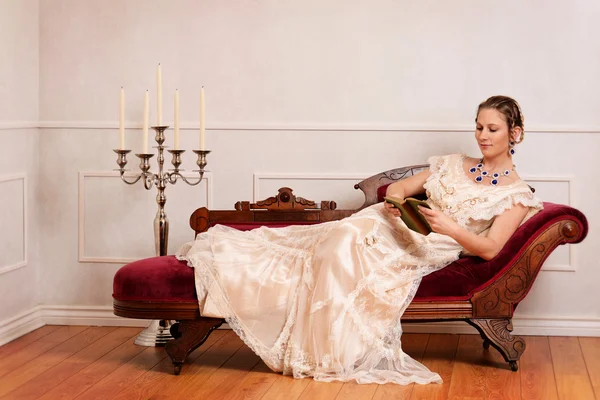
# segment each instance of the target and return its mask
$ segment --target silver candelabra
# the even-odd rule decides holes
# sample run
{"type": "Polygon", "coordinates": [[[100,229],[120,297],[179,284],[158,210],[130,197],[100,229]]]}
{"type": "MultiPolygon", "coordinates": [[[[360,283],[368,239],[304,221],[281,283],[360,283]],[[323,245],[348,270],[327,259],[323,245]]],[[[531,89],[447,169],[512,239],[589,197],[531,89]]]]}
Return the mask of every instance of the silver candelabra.
{"type": "MultiPolygon", "coordinates": [[[[199,169],[193,171],[199,174],[196,181],[189,179],[181,174],[181,156],[186,150],[166,150],[172,154],[172,163],[174,168],[168,171],[164,171],[164,151],[165,131],[169,126],[152,126],[155,133],[155,139],[158,151],[158,173],[150,172],[150,160],[155,154],[145,153],[135,154],[140,160],[141,173],[137,175],[126,175],[127,154],[132,150],[120,149],[112,150],[118,155],[117,162],[121,178],[125,183],[132,185],[142,180],[145,189],[150,190],[155,185],[158,190],[157,199],[158,209],[154,222],[155,249],[157,257],[167,255],[169,223],[164,209],[166,202],[165,190],[168,183],[174,184],[180,179],[189,185],[193,186],[197,185],[202,181],[207,163],[207,155],[211,152],[207,150],[193,150],[197,155],[197,164],[199,169]]],[[[137,345],[154,346],[164,345],[172,337],[169,331],[171,325],[170,321],[153,321],[148,327],[138,335],[135,341],[137,345]]]]}

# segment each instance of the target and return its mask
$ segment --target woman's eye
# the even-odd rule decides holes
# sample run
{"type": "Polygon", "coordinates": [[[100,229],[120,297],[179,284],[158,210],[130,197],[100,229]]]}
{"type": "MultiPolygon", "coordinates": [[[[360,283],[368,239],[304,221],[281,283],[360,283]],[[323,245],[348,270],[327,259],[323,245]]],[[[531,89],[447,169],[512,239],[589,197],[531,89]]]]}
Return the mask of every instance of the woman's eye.
{"type": "Polygon", "coordinates": [[[477,132],[478,131],[481,131],[482,129],[482,127],[476,127],[477,132]]]}
{"type": "Polygon", "coordinates": [[[497,129],[490,129],[490,133],[491,131],[492,133],[497,131],[497,129]]]}

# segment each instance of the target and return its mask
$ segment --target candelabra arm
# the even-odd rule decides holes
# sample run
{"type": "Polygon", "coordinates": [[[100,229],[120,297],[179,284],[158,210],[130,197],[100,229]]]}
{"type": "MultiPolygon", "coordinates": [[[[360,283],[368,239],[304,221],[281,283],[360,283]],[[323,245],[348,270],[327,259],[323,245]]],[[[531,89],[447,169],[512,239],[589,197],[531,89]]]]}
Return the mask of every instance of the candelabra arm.
{"type": "Polygon", "coordinates": [[[126,183],[130,185],[132,185],[138,182],[142,177],[142,175],[136,175],[132,181],[128,180],[127,179],[125,176],[125,170],[120,170],[121,174],[121,179],[126,183]]]}
{"type": "Polygon", "coordinates": [[[176,172],[168,173],[168,177],[169,183],[174,184],[175,184],[178,179],[182,179],[185,183],[191,186],[195,186],[201,183],[203,179],[204,171],[201,171],[199,177],[197,178],[187,178],[179,172],[176,172]],[[197,179],[196,181],[192,181],[191,179],[197,179]]]}
{"type": "Polygon", "coordinates": [[[149,190],[153,188],[158,178],[155,174],[144,173],[146,174],[142,174],[142,175],[144,178],[144,186],[146,190],[149,190]]]}
{"type": "Polygon", "coordinates": [[[164,180],[171,184],[175,184],[179,178],[180,179],[190,186],[196,186],[202,182],[204,173],[207,172],[205,168],[207,164],[206,157],[210,152],[209,150],[193,150],[198,156],[196,163],[200,169],[193,171],[199,173],[198,178],[188,178],[181,174],[180,166],[181,164],[181,156],[184,152],[184,150],[175,150],[169,150],[167,151],[173,155],[172,162],[174,167],[171,171],[164,174],[164,180]]]}
{"type": "Polygon", "coordinates": [[[127,154],[131,152],[131,150],[125,149],[114,149],[113,151],[118,154],[117,164],[119,165],[119,169],[116,169],[116,171],[119,171],[121,179],[127,184],[132,185],[136,183],[141,179],[142,175],[138,175],[134,176],[134,180],[128,180],[125,176],[126,171],[125,167],[127,163],[127,154]]]}

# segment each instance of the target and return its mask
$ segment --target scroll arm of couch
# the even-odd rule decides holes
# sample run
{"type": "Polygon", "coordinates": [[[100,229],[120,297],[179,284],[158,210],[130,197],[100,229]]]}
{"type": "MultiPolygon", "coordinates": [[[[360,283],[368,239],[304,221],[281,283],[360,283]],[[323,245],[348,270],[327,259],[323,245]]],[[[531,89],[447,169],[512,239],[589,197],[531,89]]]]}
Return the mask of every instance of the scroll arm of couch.
{"type": "Polygon", "coordinates": [[[509,240],[503,249],[494,259],[486,261],[477,257],[470,257],[466,262],[475,264],[472,268],[485,268],[487,263],[499,263],[504,266],[494,276],[478,287],[472,290],[473,317],[478,318],[492,317],[497,318],[502,316],[511,318],[518,303],[523,300],[531,288],[536,277],[548,257],[559,245],[577,243],[581,242],[587,235],[588,229],[587,219],[579,210],[565,205],[550,203],[544,203],[544,210],[537,214],[521,226],[509,240]]]}

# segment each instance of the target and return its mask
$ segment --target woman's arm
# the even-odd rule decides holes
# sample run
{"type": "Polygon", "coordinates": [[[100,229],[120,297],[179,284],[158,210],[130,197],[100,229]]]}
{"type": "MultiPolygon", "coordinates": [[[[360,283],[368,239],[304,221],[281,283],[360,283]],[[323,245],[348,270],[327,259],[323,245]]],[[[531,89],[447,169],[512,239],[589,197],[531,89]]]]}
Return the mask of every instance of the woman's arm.
{"type": "Polygon", "coordinates": [[[425,170],[414,175],[410,177],[400,180],[389,185],[386,191],[386,195],[397,196],[395,197],[403,198],[410,197],[422,193],[425,191],[423,186],[428,178],[431,174],[430,170],[425,170]]]}
{"type": "Polygon", "coordinates": [[[432,210],[421,207],[419,209],[426,218],[435,232],[447,235],[451,237],[467,250],[476,255],[484,259],[489,260],[495,257],[499,253],[506,243],[522,222],[530,208],[517,204],[496,217],[486,237],[480,236],[469,231],[459,226],[456,222],[446,215],[439,211],[432,210]]]}
{"type": "MultiPolygon", "coordinates": [[[[425,190],[423,186],[431,173],[428,169],[412,176],[393,183],[388,186],[386,191],[386,195],[393,196],[403,199],[418,194],[423,193],[425,190]]],[[[391,204],[386,202],[384,202],[385,209],[396,216],[400,216],[400,211],[391,204]]]]}

